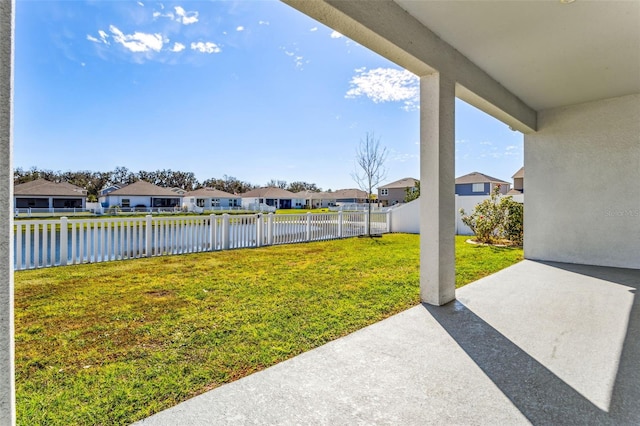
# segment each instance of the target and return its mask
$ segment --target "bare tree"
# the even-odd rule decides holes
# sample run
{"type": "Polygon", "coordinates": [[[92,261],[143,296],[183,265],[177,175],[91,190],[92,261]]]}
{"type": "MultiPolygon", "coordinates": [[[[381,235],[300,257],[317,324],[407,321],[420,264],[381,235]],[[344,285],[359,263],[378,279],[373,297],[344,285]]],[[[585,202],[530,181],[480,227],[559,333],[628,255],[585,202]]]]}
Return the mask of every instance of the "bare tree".
{"type": "Polygon", "coordinates": [[[386,179],[386,169],[384,165],[388,154],[386,147],[380,147],[380,138],[376,139],[373,133],[367,132],[364,139],[360,139],[360,143],[356,151],[356,164],[354,172],[351,175],[354,180],[363,191],[367,192],[368,212],[368,220],[367,235],[371,236],[371,201],[373,188],[377,186],[386,179]]]}

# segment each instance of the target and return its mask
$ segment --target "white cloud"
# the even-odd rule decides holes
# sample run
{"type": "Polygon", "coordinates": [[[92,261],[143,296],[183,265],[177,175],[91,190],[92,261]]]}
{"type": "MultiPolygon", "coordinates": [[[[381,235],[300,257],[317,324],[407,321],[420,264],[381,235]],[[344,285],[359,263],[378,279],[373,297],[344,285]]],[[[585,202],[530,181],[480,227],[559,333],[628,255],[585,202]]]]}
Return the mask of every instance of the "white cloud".
{"type": "Polygon", "coordinates": [[[87,40],[91,41],[95,43],[103,43],[108,45],[109,43],[110,42],[106,39],[110,36],[105,32],[99,29],[98,33],[100,38],[97,38],[91,35],[86,35],[87,40]]]}
{"type": "Polygon", "coordinates": [[[331,38],[335,39],[342,38],[343,36],[342,34],[334,30],[330,35],[331,38]]]}
{"type": "Polygon", "coordinates": [[[418,108],[419,104],[419,82],[417,77],[413,74],[406,70],[401,70],[390,68],[378,68],[367,71],[363,69],[354,76],[350,82],[350,87],[345,96],[347,98],[353,98],[364,96],[376,103],[391,102],[404,102],[403,110],[413,110],[418,108]]]}
{"type": "Polygon", "coordinates": [[[208,54],[221,52],[221,50],[215,43],[211,42],[192,42],[191,44],[191,48],[192,50],[196,50],[202,53],[208,53],[208,54]]]}
{"type": "Polygon", "coordinates": [[[318,30],[318,27],[314,27],[309,30],[312,32],[314,32],[318,30]]]}
{"type": "Polygon", "coordinates": [[[189,25],[198,22],[198,18],[199,12],[195,11],[188,12],[179,6],[174,7],[176,15],[175,20],[185,25],[189,25]]]}
{"type": "Polygon", "coordinates": [[[144,3],[140,2],[139,0],[137,3],[137,4],[142,7],[144,7],[144,3]]]}
{"type": "Polygon", "coordinates": [[[259,23],[259,25],[267,25],[267,26],[271,24],[269,23],[271,22],[267,21],[260,20],[259,23]]]}
{"type": "Polygon", "coordinates": [[[173,52],[179,52],[185,49],[187,47],[183,44],[178,42],[175,42],[173,47],[170,50],[173,52]]]}
{"type": "Polygon", "coordinates": [[[239,26],[236,28],[236,32],[237,31],[239,32],[244,31],[245,27],[244,29],[244,26],[239,26]]]}
{"type": "Polygon", "coordinates": [[[116,27],[111,24],[110,30],[113,35],[114,41],[121,44],[124,47],[132,52],[160,51],[164,45],[164,41],[161,34],[154,34],[138,32],[131,34],[125,34],[116,27]]]}

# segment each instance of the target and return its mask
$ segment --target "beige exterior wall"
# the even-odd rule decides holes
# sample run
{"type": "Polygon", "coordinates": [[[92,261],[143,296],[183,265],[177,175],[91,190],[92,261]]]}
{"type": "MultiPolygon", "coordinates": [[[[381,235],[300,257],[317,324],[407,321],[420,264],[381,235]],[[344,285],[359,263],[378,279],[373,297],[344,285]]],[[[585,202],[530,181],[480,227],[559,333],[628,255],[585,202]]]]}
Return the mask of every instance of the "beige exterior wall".
{"type": "Polygon", "coordinates": [[[542,111],[538,116],[539,131],[525,136],[525,162],[527,174],[527,197],[525,211],[525,257],[532,259],[633,268],[640,268],[640,94],[542,111]]]}
{"type": "Polygon", "coordinates": [[[378,197],[380,201],[383,206],[391,206],[399,203],[403,203],[406,196],[405,188],[387,188],[388,195],[381,195],[381,189],[378,190],[378,197]]]}
{"type": "Polygon", "coordinates": [[[523,183],[524,179],[525,178],[514,178],[514,189],[516,190],[523,191],[524,187],[523,183]]]}

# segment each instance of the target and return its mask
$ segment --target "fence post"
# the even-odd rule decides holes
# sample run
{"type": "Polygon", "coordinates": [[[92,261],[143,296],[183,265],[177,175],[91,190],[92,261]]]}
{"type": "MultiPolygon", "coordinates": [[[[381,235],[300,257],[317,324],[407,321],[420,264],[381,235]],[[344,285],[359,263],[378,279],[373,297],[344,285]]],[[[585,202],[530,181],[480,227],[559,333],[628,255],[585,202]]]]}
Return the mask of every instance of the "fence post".
{"type": "Polygon", "coordinates": [[[392,210],[388,210],[386,213],[386,223],[387,227],[386,232],[391,233],[392,231],[392,225],[391,227],[392,222],[391,220],[392,210]]]}
{"type": "Polygon", "coordinates": [[[273,245],[274,228],[273,223],[274,225],[274,216],[272,212],[268,213],[268,218],[267,237],[268,245],[273,245]]]}
{"type": "Polygon", "coordinates": [[[255,215],[256,233],[256,247],[261,247],[263,242],[263,226],[262,215],[259,213],[255,215]]]}
{"type": "Polygon", "coordinates": [[[362,232],[366,235],[369,235],[370,233],[370,214],[366,212],[364,212],[364,232],[362,232]]]}
{"type": "Polygon", "coordinates": [[[311,241],[311,218],[312,214],[311,212],[307,212],[306,217],[306,240],[307,242],[311,241]]]}
{"type": "Polygon", "coordinates": [[[215,214],[210,214],[210,233],[209,237],[210,241],[210,251],[215,251],[217,247],[216,240],[217,233],[215,232],[217,231],[216,216],[215,214]]]}
{"type": "Polygon", "coordinates": [[[338,213],[338,238],[342,238],[343,236],[343,212],[340,210],[338,213]]]}
{"type": "MultiPolygon", "coordinates": [[[[67,265],[68,259],[68,217],[61,217],[60,220],[60,265],[63,266],[67,265]]],[[[56,254],[52,253],[52,257],[56,254]]]]}
{"type": "Polygon", "coordinates": [[[146,237],[145,246],[146,257],[151,257],[152,255],[152,216],[150,215],[146,215],[145,217],[146,221],[145,228],[145,239],[146,237]]]}
{"type": "Polygon", "coordinates": [[[228,250],[230,246],[230,218],[229,214],[226,213],[222,215],[222,249],[224,250],[228,250]]]}

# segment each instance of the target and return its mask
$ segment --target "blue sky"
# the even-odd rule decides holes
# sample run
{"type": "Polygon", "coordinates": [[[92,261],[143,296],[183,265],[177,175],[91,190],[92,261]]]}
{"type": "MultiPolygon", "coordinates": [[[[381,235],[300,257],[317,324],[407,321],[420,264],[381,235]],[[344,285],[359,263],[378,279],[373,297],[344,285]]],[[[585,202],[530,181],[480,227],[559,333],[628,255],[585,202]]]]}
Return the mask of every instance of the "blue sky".
{"type": "MultiPolygon", "coordinates": [[[[14,167],[47,169],[107,171],[123,165],[132,171],[166,169],[194,172],[199,180],[227,175],[262,186],[271,179],[313,182],[325,190],[356,187],[352,177],[356,147],[367,132],[373,133],[389,151],[386,183],[405,177],[419,177],[419,133],[418,82],[416,77],[385,59],[278,1],[145,2],[141,1],[17,1],[16,28],[14,126],[14,167]]],[[[463,102],[456,101],[456,177],[476,170],[508,181],[523,164],[522,135],[463,102]]]]}

